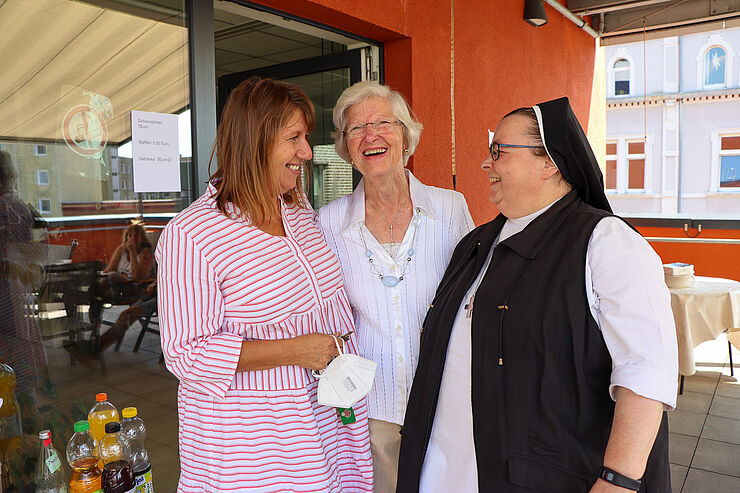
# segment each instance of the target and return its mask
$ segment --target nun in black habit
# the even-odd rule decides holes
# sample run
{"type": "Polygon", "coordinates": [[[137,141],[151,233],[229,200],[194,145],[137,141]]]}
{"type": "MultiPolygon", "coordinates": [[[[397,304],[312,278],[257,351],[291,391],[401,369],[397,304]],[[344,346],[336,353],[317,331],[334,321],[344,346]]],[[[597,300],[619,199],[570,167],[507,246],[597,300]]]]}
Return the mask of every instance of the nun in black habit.
{"type": "Polygon", "coordinates": [[[668,458],[668,430],[665,410],[676,406],[677,347],[669,293],[664,283],[660,259],[638,233],[613,215],[604,192],[601,170],[566,97],[509,113],[498,125],[486,159],[482,164],[491,188],[491,200],[501,212],[494,220],[475,229],[459,242],[423,324],[419,359],[402,432],[397,492],[539,492],[560,493],[637,491],[651,493],[671,492],[668,458]]]}

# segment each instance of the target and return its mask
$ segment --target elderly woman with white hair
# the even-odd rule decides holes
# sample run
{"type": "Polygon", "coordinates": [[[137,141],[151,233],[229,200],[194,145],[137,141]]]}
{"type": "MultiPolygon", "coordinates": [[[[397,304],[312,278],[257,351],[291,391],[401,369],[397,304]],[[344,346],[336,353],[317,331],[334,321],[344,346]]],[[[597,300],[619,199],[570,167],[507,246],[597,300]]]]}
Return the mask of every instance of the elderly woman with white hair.
{"type": "Polygon", "coordinates": [[[418,359],[419,341],[422,322],[457,242],[472,229],[473,223],[464,198],[459,192],[424,185],[405,167],[418,143],[423,126],[411,114],[407,103],[401,94],[375,82],[366,81],[355,84],[344,91],[333,110],[336,152],[362,174],[362,179],[353,193],[329,204],[319,210],[319,219],[329,245],[339,257],[349,298],[355,319],[360,354],[378,363],[374,386],[368,397],[370,438],[374,464],[375,492],[395,492],[400,436],[409,392],[418,359]]]}

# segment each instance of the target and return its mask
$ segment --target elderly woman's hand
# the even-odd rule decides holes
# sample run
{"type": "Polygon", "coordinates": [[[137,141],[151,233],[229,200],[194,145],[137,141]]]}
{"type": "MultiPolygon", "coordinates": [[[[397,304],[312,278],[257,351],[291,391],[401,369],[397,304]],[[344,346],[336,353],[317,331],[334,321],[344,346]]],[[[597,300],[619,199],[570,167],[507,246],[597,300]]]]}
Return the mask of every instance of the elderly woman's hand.
{"type": "MultiPolygon", "coordinates": [[[[290,355],[289,359],[294,364],[312,370],[323,370],[338,354],[335,339],[331,335],[319,333],[312,333],[290,339],[291,343],[289,347],[290,355]]],[[[339,342],[339,346],[343,348],[343,340],[339,337],[340,333],[335,333],[339,342]]]]}

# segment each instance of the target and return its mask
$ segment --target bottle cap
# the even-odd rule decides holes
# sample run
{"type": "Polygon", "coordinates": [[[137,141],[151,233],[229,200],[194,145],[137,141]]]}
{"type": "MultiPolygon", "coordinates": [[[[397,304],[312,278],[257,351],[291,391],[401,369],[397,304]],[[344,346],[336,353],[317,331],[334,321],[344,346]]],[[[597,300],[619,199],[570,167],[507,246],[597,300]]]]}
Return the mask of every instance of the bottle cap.
{"type": "Polygon", "coordinates": [[[109,422],[105,424],[105,432],[108,433],[115,433],[120,431],[120,423],[116,421],[112,421],[114,422],[109,422]]]}
{"type": "Polygon", "coordinates": [[[97,394],[96,395],[96,401],[99,402],[106,401],[107,399],[107,393],[99,393],[97,394]]]}
{"type": "Polygon", "coordinates": [[[137,415],[137,408],[135,407],[127,407],[122,410],[122,416],[125,418],[129,418],[136,417],[137,415]]]}
{"type": "Polygon", "coordinates": [[[50,430],[41,430],[38,435],[39,439],[47,439],[51,437],[51,433],[50,430]]]}
{"type": "Polygon", "coordinates": [[[74,432],[81,432],[86,431],[90,429],[89,422],[86,420],[82,420],[74,423],[74,432]]]}

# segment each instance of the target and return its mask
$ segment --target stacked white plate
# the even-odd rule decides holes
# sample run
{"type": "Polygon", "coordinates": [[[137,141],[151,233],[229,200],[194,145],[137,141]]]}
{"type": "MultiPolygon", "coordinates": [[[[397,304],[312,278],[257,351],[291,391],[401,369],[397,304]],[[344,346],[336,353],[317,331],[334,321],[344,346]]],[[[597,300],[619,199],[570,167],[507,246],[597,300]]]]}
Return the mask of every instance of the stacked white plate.
{"type": "Polygon", "coordinates": [[[690,264],[678,262],[663,265],[666,285],[670,288],[673,289],[687,288],[693,285],[694,277],[694,266],[690,264]]]}

